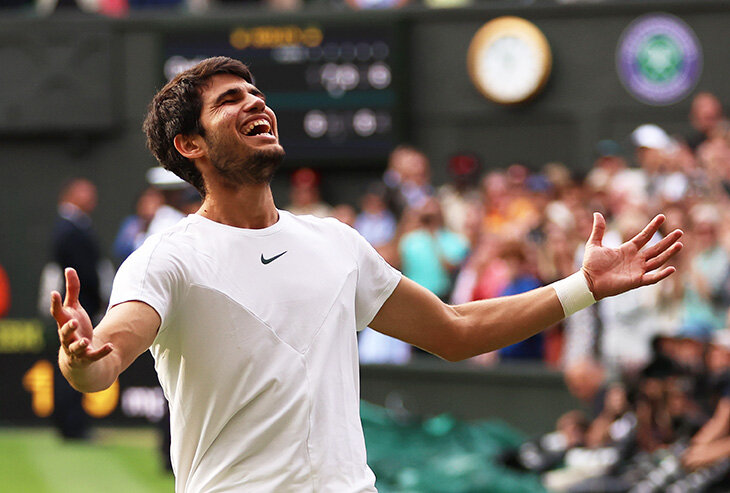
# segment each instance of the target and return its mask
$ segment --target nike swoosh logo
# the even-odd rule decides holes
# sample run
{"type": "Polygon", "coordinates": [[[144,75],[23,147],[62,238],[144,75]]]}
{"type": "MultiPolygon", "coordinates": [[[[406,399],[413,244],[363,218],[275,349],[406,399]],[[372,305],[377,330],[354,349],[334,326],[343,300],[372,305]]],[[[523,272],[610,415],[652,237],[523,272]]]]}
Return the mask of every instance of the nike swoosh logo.
{"type": "Polygon", "coordinates": [[[261,263],[265,265],[270,263],[277,259],[286,253],[288,252],[284,250],[284,252],[267,259],[261,253],[261,263]]]}

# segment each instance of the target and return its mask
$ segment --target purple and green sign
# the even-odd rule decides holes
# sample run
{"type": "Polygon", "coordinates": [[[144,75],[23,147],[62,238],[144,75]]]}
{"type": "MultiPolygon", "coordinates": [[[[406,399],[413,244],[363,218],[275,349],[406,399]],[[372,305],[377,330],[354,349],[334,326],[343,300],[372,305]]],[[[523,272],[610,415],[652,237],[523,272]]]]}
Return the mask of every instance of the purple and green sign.
{"type": "Polygon", "coordinates": [[[653,105],[668,105],[680,101],[690,93],[700,78],[702,67],[702,54],[701,47],[694,32],[687,24],[677,17],[664,13],[643,15],[629,25],[622,34],[617,47],[616,61],[619,78],[629,93],[642,102],[653,105]]]}

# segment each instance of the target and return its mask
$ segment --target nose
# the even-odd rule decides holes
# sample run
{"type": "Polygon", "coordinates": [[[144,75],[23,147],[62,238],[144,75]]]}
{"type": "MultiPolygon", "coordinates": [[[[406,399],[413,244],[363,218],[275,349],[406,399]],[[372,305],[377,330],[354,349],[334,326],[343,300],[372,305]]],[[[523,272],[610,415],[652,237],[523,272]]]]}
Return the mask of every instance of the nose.
{"type": "Polygon", "coordinates": [[[248,94],[245,103],[245,111],[250,112],[262,112],[266,106],[264,100],[260,97],[256,95],[252,94],[248,94]]]}

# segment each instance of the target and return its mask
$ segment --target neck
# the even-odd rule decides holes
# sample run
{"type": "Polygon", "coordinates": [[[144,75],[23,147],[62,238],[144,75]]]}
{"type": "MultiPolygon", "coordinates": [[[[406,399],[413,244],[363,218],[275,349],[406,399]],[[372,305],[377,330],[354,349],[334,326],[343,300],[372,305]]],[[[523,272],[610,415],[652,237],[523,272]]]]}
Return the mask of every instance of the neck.
{"type": "Polygon", "coordinates": [[[234,187],[217,186],[209,182],[209,187],[204,201],[197,214],[223,224],[236,227],[250,229],[260,229],[268,227],[277,222],[278,215],[269,184],[245,185],[234,187]]]}

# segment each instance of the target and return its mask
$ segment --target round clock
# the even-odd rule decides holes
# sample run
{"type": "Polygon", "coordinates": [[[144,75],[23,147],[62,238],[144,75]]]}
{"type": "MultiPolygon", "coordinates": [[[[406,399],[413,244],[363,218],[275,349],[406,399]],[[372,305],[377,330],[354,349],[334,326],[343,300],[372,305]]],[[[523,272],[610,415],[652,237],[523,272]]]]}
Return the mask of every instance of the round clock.
{"type": "Polygon", "coordinates": [[[539,93],[546,83],[550,73],[552,64],[552,57],[549,45],[543,33],[533,24],[522,18],[507,16],[494,19],[481,27],[473,37],[467,53],[467,63],[470,76],[477,89],[487,98],[501,104],[515,104],[527,101],[539,93]]]}

